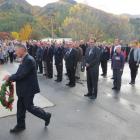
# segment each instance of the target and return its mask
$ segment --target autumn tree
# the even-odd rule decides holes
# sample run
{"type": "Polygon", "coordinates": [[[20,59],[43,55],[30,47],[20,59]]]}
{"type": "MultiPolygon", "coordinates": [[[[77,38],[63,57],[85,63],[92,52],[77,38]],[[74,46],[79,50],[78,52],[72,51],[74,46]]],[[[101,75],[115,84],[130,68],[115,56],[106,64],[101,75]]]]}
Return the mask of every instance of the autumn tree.
{"type": "Polygon", "coordinates": [[[19,33],[19,40],[26,41],[30,39],[32,32],[32,26],[30,24],[26,24],[23,28],[22,27],[19,33]]]}
{"type": "Polygon", "coordinates": [[[74,39],[79,39],[77,40],[84,39],[88,39],[90,34],[94,34],[95,37],[99,39],[101,39],[102,38],[104,34],[100,27],[100,23],[99,25],[98,20],[96,16],[93,16],[92,12],[91,11],[87,6],[81,4],[77,4],[72,7],[71,7],[69,12],[70,14],[70,16],[65,19],[63,23],[63,34],[67,36],[68,37],[72,37],[74,39]]]}
{"type": "Polygon", "coordinates": [[[11,32],[11,35],[13,39],[19,40],[19,33],[17,32],[11,32]]]}

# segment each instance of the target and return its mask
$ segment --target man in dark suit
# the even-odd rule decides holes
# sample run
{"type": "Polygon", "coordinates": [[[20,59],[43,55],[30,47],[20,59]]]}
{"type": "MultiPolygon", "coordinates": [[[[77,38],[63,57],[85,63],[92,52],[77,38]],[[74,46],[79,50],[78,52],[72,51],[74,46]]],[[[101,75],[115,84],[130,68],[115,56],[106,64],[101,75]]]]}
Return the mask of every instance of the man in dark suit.
{"type": "Polygon", "coordinates": [[[54,81],[58,82],[61,82],[62,81],[63,69],[63,63],[64,49],[61,43],[58,43],[55,48],[54,54],[55,58],[55,62],[57,73],[57,79],[54,81]]]}
{"type": "Polygon", "coordinates": [[[76,83],[75,79],[75,75],[77,64],[77,51],[75,49],[74,47],[73,49],[74,45],[73,47],[73,42],[69,42],[68,45],[68,50],[65,55],[66,66],[67,74],[69,79],[69,83],[67,84],[66,85],[70,87],[75,87],[76,83]]]}
{"type": "Polygon", "coordinates": [[[31,56],[34,57],[35,61],[36,59],[36,54],[38,47],[36,42],[33,42],[32,47],[32,49],[31,56]]]}
{"type": "Polygon", "coordinates": [[[101,76],[106,77],[107,73],[107,67],[108,61],[110,58],[110,51],[108,47],[106,46],[105,41],[101,47],[101,66],[103,74],[102,72],[101,76]]]}
{"type": "Polygon", "coordinates": [[[85,70],[85,55],[87,47],[87,44],[83,42],[85,41],[81,40],[80,43],[80,48],[82,48],[83,55],[82,53],[83,58],[82,56],[81,70],[83,73],[85,70]]]}
{"type": "Polygon", "coordinates": [[[48,126],[50,121],[51,115],[50,113],[47,113],[42,109],[38,107],[34,106],[33,101],[35,94],[40,92],[37,76],[36,65],[34,58],[27,53],[27,49],[26,46],[22,45],[18,45],[18,46],[16,49],[16,55],[20,58],[22,58],[22,61],[16,73],[10,76],[9,75],[5,76],[3,80],[8,81],[16,82],[16,90],[18,98],[17,105],[17,124],[14,128],[9,131],[12,133],[14,133],[22,131],[26,128],[25,124],[25,120],[26,110],[33,114],[34,115],[45,121],[45,126],[48,126]]]}
{"type": "Polygon", "coordinates": [[[53,78],[53,61],[54,49],[53,45],[49,44],[48,43],[47,57],[47,66],[48,78],[51,79],[53,78]]]}
{"type": "Polygon", "coordinates": [[[89,46],[90,45],[88,49],[87,47],[87,49],[85,57],[86,62],[87,76],[87,80],[88,94],[84,95],[86,96],[92,98],[90,99],[95,99],[97,98],[98,82],[99,71],[100,55],[101,53],[99,48],[95,46],[96,40],[94,39],[90,39],[89,44],[90,42],[89,46]]]}
{"type": "Polygon", "coordinates": [[[44,70],[44,74],[43,75],[47,77],[45,78],[48,78],[47,65],[47,60],[48,48],[47,43],[45,43],[43,49],[43,62],[44,66],[43,64],[44,70]]]}
{"type": "Polygon", "coordinates": [[[38,46],[36,54],[36,58],[37,70],[37,72],[39,67],[39,73],[42,74],[43,72],[43,61],[42,63],[43,55],[43,49],[40,42],[39,44],[38,42],[38,46]]]}

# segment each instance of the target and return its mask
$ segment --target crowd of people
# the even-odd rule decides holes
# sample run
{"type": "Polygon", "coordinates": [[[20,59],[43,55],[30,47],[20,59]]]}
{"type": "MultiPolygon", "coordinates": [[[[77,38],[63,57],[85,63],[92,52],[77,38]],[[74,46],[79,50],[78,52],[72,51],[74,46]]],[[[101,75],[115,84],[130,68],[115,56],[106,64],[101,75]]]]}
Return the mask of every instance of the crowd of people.
{"type": "Polygon", "coordinates": [[[12,41],[4,42],[1,40],[0,41],[0,64],[2,64],[7,63],[10,58],[10,63],[14,63],[13,62],[15,58],[14,51],[15,53],[15,46],[13,42],[12,41]]]}
{"type": "MultiPolygon", "coordinates": [[[[111,60],[111,65],[113,73],[111,78],[114,80],[113,85],[114,85],[113,90],[119,91],[121,87],[121,79],[123,72],[125,61],[129,63],[131,78],[130,84],[133,85],[135,84],[135,80],[137,75],[140,61],[140,46],[137,40],[132,41],[129,45],[124,43],[116,38],[113,44],[108,44],[105,42],[100,43],[95,41],[97,40],[92,38],[87,42],[82,41],[84,40],[78,41],[58,42],[54,41],[50,42],[51,41],[29,41],[24,44],[27,48],[29,54],[36,60],[36,64],[38,73],[44,75],[47,79],[52,79],[54,75],[53,73],[54,63],[56,68],[57,73],[57,77],[56,82],[61,82],[63,79],[63,70],[65,65],[66,70],[66,74],[70,82],[65,85],[71,87],[76,87],[76,80],[80,80],[80,73],[86,70],[87,74],[87,83],[88,93],[84,95],[92,99],[97,99],[98,86],[99,68],[101,64],[102,72],[102,76],[105,77],[107,76],[108,64],[109,60],[111,60]]],[[[0,64],[8,63],[8,59],[10,59],[10,62],[13,63],[13,61],[16,57],[14,53],[16,47],[17,41],[9,41],[5,42],[0,40],[0,64]]]]}

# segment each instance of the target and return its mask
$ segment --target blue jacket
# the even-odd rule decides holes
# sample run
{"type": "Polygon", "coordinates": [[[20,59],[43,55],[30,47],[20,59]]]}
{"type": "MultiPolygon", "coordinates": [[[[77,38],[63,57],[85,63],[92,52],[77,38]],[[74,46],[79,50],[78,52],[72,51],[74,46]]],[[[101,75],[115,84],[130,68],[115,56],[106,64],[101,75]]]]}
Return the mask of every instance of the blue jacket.
{"type": "Polygon", "coordinates": [[[52,46],[50,47],[48,47],[47,54],[47,62],[53,62],[54,49],[54,47],[52,46]]]}
{"type": "Polygon", "coordinates": [[[43,59],[43,48],[39,47],[38,48],[36,54],[36,60],[38,61],[42,61],[43,59]]]}
{"type": "Polygon", "coordinates": [[[22,64],[20,64],[18,69],[16,73],[12,75],[11,76],[9,80],[15,82],[16,82],[16,88],[17,96],[22,97],[31,96],[35,94],[40,92],[37,76],[36,65],[34,58],[28,54],[24,57],[24,58],[22,62],[22,64]]]}
{"type": "Polygon", "coordinates": [[[54,54],[55,58],[55,65],[60,64],[64,63],[63,62],[64,52],[64,48],[62,47],[56,47],[55,50],[54,54]]]}
{"type": "Polygon", "coordinates": [[[115,69],[123,69],[124,68],[125,60],[124,56],[120,53],[121,54],[115,53],[114,54],[112,58],[112,68],[115,69]]]}

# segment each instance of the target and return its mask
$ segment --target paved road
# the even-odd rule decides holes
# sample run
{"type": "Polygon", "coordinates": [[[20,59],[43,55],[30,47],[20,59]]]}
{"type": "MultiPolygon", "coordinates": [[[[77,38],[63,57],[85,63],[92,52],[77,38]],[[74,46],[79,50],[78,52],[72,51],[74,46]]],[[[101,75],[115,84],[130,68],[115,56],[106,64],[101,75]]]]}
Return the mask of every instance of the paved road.
{"type": "MultiPolygon", "coordinates": [[[[97,101],[92,101],[87,98],[83,96],[87,91],[86,87],[85,74],[82,74],[82,81],[78,83],[75,88],[71,89],[65,86],[67,82],[66,77],[64,77],[64,81],[61,83],[55,83],[54,80],[46,80],[43,76],[39,75],[39,81],[41,89],[41,94],[47,98],[51,101],[56,105],[55,107],[46,109],[46,111],[50,111],[53,115],[50,126],[46,129],[44,129],[44,122],[35,117],[28,113],[27,116],[27,130],[17,135],[10,134],[9,129],[15,125],[16,120],[16,116],[0,119],[0,140],[62,140],[140,140],[140,79],[140,75],[138,75],[136,85],[133,87],[128,84],[130,80],[128,64],[127,66],[126,64],[125,69],[123,76],[122,87],[120,94],[115,93],[111,90],[112,86],[112,82],[111,78],[112,74],[111,70],[109,70],[108,77],[105,79],[101,77],[99,81],[99,92],[97,101]]],[[[0,72],[5,71],[12,73],[16,70],[16,64],[9,64],[4,66],[0,66],[0,72]]]]}

